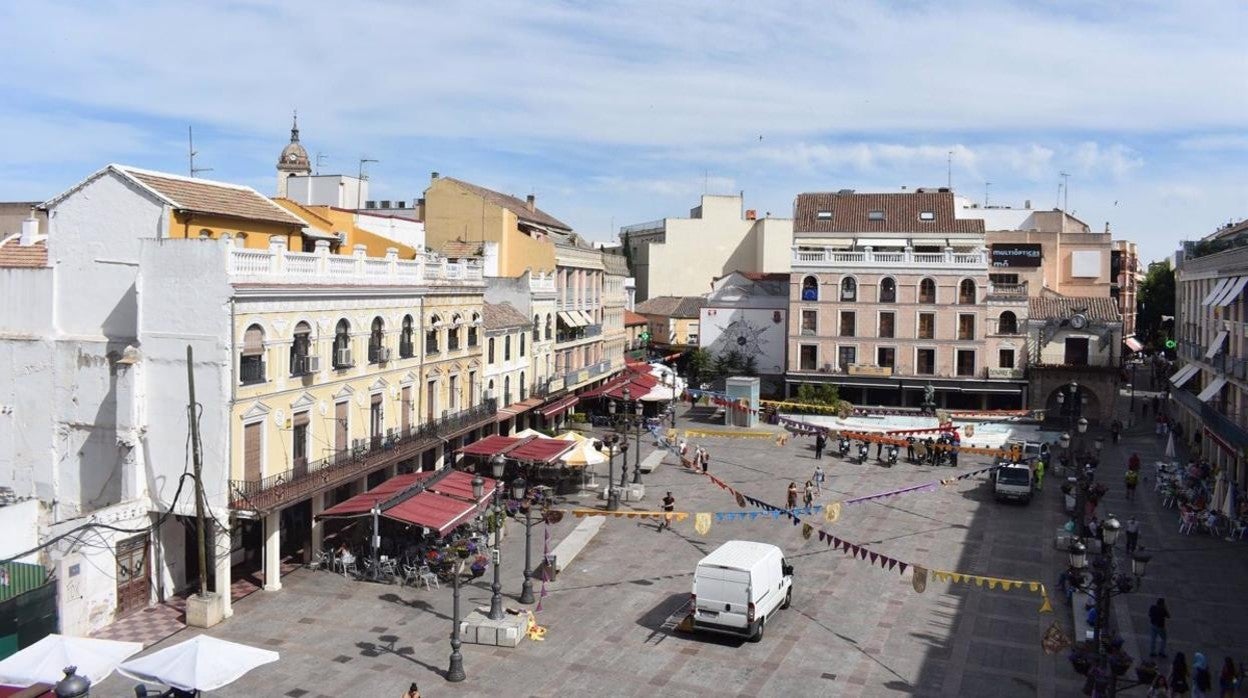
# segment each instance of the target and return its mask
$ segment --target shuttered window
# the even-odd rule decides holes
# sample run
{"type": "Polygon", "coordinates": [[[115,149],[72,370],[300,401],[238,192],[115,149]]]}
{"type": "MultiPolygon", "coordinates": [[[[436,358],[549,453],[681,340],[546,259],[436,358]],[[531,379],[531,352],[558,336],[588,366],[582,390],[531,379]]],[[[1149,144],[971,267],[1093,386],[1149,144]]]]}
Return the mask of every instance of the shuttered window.
{"type": "Polygon", "coordinates": [[[349,403],[346,401],[335,403],[335,448],[337,452],[341,453],[346,451],[349,446],[349,424],[348,411],[349,403]]]}
{"type": "Polygon", "coordinates": [[[244,337],[244,344],[241,352],[243,356],[254,356],[263,354],[263,346],[264,334],[262,329],[256,325],[252,325],[246,331],[244,337]]]}
{"type": "Polygon", "coordinates": [[[262,435],[263,421],[244,425],[244,479],[250,481],[262,480],[262,435]]]}

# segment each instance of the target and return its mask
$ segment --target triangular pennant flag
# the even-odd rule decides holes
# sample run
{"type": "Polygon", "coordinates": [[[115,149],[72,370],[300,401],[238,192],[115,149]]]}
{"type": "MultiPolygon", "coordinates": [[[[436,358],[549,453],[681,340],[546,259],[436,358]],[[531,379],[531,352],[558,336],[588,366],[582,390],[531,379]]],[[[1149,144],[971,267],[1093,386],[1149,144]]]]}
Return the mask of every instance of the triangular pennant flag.
{"type": "Polygon", "coordinates": [[[755,519],[759,516],[760,512],[748,512],[748,515],[751,520],[755,519]]]}
{"type": "Polygon", "coordinates": [[[1037,592],[1040,588],[1040,583],[1032,581],[1029,585],[1030,591],[1037,592]]]}
{"type": "Polygon", "coordinates": [[[898,561],[894,559],[888,558],[888,568],[890,571],[894,569],[898,563],[898,561]]]}
{"type": "Polygon", "coordinates": [[[1052,613],[1053,611],[1049,598],[1046,593],[1042,598],[1043,599],[1042,604],[1039,610],[1039,613],[1052,613]]]}
{"type": "Polygon", "coordinates": [[[694,530],[700,535],[705,535],[710,531],[712,518],[710,513],[697,513],[695,517],[694,530]]]}
{"type": "Polygon", "coordinates": [[[912,586],[916,593],[922,593],[926,590],[927,576],[927,570],[920,566],[915,565],[913,570],[912,579],[912,586]]]}
{"type": "Polygon", "coordinates": [[[910,564],[898,561],[899,573],[903,575],[910,564]]]}
{"type": "Polygon", "coordinates": [[[794,525],[796,526],[801,523],[801,519],[797,516],[789,514],[793,524],[794,525]]]}
{"type": "Polygon", "coordinates": [[[744,497],[738,492],[734,492],[737,505],[741,508],[746,508],[746,503],[744,497]]]}
{"type": "Polygon", "coordinates": [[[772,510],[771,512],[773,520],[778,520],[781,513],[777,510],[772,510]]]}
{"type": "Polygon", "coordinates": [[[723,521],[725,516],[723,512],[717,512],[713,514],[716,521],[723,521]]]}
{"type": "Polygon", "coordinates": [[[984,585],[985,579],[984,577],[977,576],[973,577],[976,586],[982,587],[984,585]]]}
{"type": "Polygon", "coordinates": [[[860,547],[858,554],[859,559],[866,559],[869,551],[864,547],[860,547]]]}
{"type": "Polygon", "coordinates": [[[988,578],[987,582],[989,590],[995,589],[999,580],[992,578],[988,578]]]}
{"type": "Polygon", "coordinates": [[[812,536],[813,527],[808,524],[803,524],[802,529],[802,535],[804,539],[808,539],[812,536]]]}
{"type": "Polygon", "coordinates": [[[841,511],[841,502],[833,502],[826,506],[824,512],[824,520],[828,523],[833,523],[839,519],[841,511]]]}
{"type": "Polygon", "coordinates": [[[827,534],[821,529],[819,530],[818,531],[818,539],[820,542],[824,542],[827,538],[827,534]]]}
{"type": "Polygon", "coordinates": [[[874,564],[876,563],[878,556],[878,554],[874,552],[870,552],[869,555],[871,563],[874,564]]]}

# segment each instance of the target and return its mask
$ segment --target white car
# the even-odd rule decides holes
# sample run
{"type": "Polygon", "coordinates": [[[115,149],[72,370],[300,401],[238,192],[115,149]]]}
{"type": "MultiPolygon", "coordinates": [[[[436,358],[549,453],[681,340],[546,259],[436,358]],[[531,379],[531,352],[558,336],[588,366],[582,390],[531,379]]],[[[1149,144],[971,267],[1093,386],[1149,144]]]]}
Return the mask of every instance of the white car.
{"type": "Polygon", "coordinates": [[[774,545],[758,542],[734,540],[725,543],[701,560],[696,567],[692,593],[694,629],[746,637],[756,642],[762,639],[766,625],[777,610],[789,606],[792,598],[793,568],[785,560],[782,550],[774,545]]]}

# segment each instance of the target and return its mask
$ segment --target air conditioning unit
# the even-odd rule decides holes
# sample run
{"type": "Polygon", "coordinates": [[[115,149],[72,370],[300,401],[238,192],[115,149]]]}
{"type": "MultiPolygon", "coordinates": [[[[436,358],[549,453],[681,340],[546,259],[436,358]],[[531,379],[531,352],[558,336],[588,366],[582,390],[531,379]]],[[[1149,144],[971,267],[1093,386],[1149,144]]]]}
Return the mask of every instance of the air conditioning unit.
{"type": "Polygon", "coordinates": [[[352,358],[352,353],[350,348],[340,348],[336,350],[336,365],[341,366],[349,366],[353,365],[352,358]]]}
{"type": "Polygon", "coordinates": [[[310,373],[315,373],[319,372],[319,356],[307,356],[303,358],[305,372],[310,373]]]}

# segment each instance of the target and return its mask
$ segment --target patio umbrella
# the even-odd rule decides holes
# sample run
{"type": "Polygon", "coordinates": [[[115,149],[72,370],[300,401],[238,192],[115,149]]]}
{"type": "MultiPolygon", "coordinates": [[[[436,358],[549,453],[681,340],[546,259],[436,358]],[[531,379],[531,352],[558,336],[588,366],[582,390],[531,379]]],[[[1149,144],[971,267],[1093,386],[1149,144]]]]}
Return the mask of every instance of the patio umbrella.
{"type": "Polygon", "coordinates": [[[510,435],[514,438],[537,437],[545,438],[545,435],[531,428],[527,428],[510,435]]]}
{"type": "Polygon", "coordinates": [[[1170,460],[1173,460],[1175,456],[1175,451],[1174,434],[1171,432],[1168,439],[1164,453],[1165,457],[1170,460]]]}
{"type": "Polygon", "coordinates": [[[1210,502],[1211,508],[1220,510],[1223,506],[1225,501],[1225,495],[1227,487],[1227,480],[1224,473],[1219,473],[1216,479],[1215,487],[1210,502]]]}
{"type": "Polygon", "coordinates": [[[1235,487],[1234,483],[1228,482],[1225,491],[1224,497],[1219,502],[1221,511],[1227,518],[1235,519],[1235,487]]]}
{"type": "Polygon", "coordinates": [[[253,669],[280,659],[277,652],[201,635],[149,655],[126,662],[118,668],[121,673],[136,680],[157,682],[186,691],[203,691],[212,690],[228,685],[253,669]]]}
{"type": "Polygon", "coordinates": [[[0,661],[0,684],[11,686],[28,686],[39,683],[54,684],[66,677],[62,669],[76,665],[78,674],[97,684],[111,674],[122,661],[143,649],[141,643],[68,636],[57,634],[50,634],[37,642],[0,661]]]}

